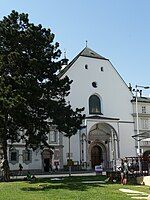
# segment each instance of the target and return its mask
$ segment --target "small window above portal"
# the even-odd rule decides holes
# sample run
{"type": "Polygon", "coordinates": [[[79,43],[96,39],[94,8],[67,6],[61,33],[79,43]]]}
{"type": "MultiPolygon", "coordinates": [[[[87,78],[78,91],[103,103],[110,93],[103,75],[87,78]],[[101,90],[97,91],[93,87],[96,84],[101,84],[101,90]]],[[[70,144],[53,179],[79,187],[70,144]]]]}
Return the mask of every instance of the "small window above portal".
{"type": "Polygon", "coordinates": [[[86,63],[85,68],[86,69],[88,69],[88,65],[86,63]]]}
{"type": "Polygon", "coordinates": [[[92,86],[95,88],[97,88],[97,82],[93,81],[95,82],[92,82],[92,86]]]}

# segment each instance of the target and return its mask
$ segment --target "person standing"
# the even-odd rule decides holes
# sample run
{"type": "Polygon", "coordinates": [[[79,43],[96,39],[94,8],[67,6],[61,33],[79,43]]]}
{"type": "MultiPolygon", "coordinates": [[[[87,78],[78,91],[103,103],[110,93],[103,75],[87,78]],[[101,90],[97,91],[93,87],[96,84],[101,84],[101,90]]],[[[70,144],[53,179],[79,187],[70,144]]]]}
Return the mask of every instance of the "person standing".
{"type": "Polygon", "coordinates": [[[121,184],[123,184],[124,180],[123,182],[124,178],[123,167],[123,160],[121,160],[121,166],[119,168],[121,176],[121,184]]]}
{"type": "Polygon", "coordinates": [[[20,164],[19,165],[19,175],[22,175],[23,166],[20,164]]]}
{"type": "Polygon", "coordinates": [[[124,160],[123,163],[122,168],[123,166],[123,180],[122,181],[123,185],[126,185],[127,184],[128,172],[128,165],[126,160],[124,160]]]}

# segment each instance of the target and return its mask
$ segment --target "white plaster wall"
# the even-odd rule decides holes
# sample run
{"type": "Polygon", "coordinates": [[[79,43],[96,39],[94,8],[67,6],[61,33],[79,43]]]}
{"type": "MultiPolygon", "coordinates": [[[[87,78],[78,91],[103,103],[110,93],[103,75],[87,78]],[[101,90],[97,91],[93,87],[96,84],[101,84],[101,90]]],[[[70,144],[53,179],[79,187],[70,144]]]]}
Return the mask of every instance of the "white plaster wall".
{"type": "MultiPolygon", "coordinates": [[[[19,150],[19,162],[15,164],[10,163],[9,166],[10,166],[10,170],[19,170],[19,163],[21,163],[23,167],[23,170],[37,169],[38,170],[40,169],[41,171],[42,167],[42,163],[41,154],[40,152],[36,153],[36,151],[34,152],[32,152],[32,162],[28,164],[23,163],[22,155],[22,151],[25,149],[22,148],[17,148],[15,149],[19,150]]],[[[8,154],[9,156],[9,153],[8,154]]]]}
{"type": "MultiPolygon", "coordinates": [[[[70,158],[74,161],[80,161],[80,150],[79,135],[79,131],[77,134],[72,136],[70,140],[70,145],[71,143],[70,148],[70,153],[73,153],[73,156],[70,158]]],[[[69,140],[66,136],[65,138],[64,136],[63,141],[64,146],[63,151],[63,163],[64,165],[67,164],[67,160],[66,153],[69,153],[69,140]]]]}
{"type": "Polygon", "coordinates": [[[104,116],[115,117],[120,117],[120,114],[122,119],[122,120],[129,119],[129,112],[131,115],[132,111],[132,105],[130,102],[131,98],[132,100],[132,95],[127,86],[114,68],[109,61],[84,57],[80,57],[73,65],[68,71],[66,74],[73,80],[73,82],[71,86],[71,91],[68,100],[70,100],[73,107],[80,107],[85,106],[85,112],[88,116],[88,100],[90,96],[91,95],[96,93],[100,95],[102,99],[103,108],[103,112],[104,116]],[[92,87],[92,81],[96,81],[98,86],[96,89],[92,87]],[[85,68],[85,64],[88,64],[88,69],[86,70],[85,68]],[[100,67],[104,67],[104,71],[102,72],[100,67]],[[124,109],[122,109],[122,105],[124,105],[124,109]],[[126,103],[129,102],[128,104],[126,103]]]}
{"type": "MultiPolygon", "coordinates": [[[[85,107],[84,113],[89,117],[89,111],[88,102],[89,98],[92,94],[96,94],[100,95],[102,102],[102,112],[104,117],[120,118],[120,121],[133,122],[132,112],[133,113],[131,100],[132,98],[132,94],[123,80],[108,60],[103,60],[86,57],[80,57],[76,61],[66,73],[73,82],[71,86],[71,90],[70,94],[67,99],[71,104],[74,108],[78,107],[85,107]],[[97,82],[97,88],[92,88],[92,82],[97,82]],[[84,69],[86,64],[88,65],[88,69],[84,69]],[[103,71],[101,71],[101,67],[103,67],[103,71]]],[[[128,156],[135,156],[135,146],[134,148],[135,140],[131,137],[134,133],[134,128],[133,123],[122,123],[119,125],[120,135],[120,141],[121,157],[128,156]]],[[[79,149],[73,151],[79,154],[79,149]]]]}
{"type": "Polygon", "coordinates": [[[133,124],[120,124],[120,152],[121,158],[128,157],[136,156],[135,144],[135,140],[131,137],[134,135],[134,131],[133,124]]]}

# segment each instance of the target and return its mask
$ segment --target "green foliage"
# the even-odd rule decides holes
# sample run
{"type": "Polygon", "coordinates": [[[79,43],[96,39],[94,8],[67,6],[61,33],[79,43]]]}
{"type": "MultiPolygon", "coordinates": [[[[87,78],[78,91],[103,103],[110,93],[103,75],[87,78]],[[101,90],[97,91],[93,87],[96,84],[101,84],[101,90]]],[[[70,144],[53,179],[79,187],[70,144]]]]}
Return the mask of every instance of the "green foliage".
{"type": "Polygon", "coordinates": [[[84,128],[84,126],[81,126],[82,122],[82,120],[86,117],[80,113],[84,110],[84,108],[78,109],[78,108],[74,111],[72,110],[70,105],[66,106],[61,106],[58,111],[57,109],[56,112],[59,114],[54,117],[54,120],[56,124],[57,122],[58,130],[63,132],[66,137],[70,137],[75,134],[76,134],[78,130],[84,128]],[[63,115],[60,114],[63,113],[63,115]]]}
{"type": "Polygon", "coordinates": [[[68,77],[60,78],[57,75],[61,68],[61,63],[58,59],[61,54],[58,43],[53,43],[54,35],[50,29],[43,28],[41,24],[35,25],[29,22],[28,14],[20,13],[13,11],[9,16],[3,18],[0,22],[0,139],[2,140],[2,144],[6,146],[6,141],[11,140],[11,143],[18,142],[23,138],[26,142],[27,146],[35,149],[40,145],[47,145],[47,133],[49,133],[49,129],[52,124],[56,125],[60,131],[64,131],[68,130],[61,125],[64,121],[63,115],[66,115],[65,120],[68,120],[67,125],[71,132],[75,135],[75,132],[80,126],[84,117],[80,114],[82,110],[73,111],[71,107],[66,104],[65,97],[69,95],[70,85],[72,82],[68,77]]]}

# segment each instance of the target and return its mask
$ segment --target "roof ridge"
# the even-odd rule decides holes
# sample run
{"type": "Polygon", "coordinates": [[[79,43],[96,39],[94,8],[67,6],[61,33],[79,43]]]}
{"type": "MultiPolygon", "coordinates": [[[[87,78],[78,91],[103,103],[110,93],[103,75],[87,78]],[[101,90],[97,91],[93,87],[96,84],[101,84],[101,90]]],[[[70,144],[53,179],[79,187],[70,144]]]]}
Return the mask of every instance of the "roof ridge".
{"type": "Polygon", "coordinates": [[[86,47],[78,54],[81,56],[83,56],[88,57],[101,59],[108,60],[108,59],[95,52],[95,51],[87,47],[86,47]]]}

